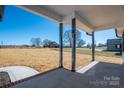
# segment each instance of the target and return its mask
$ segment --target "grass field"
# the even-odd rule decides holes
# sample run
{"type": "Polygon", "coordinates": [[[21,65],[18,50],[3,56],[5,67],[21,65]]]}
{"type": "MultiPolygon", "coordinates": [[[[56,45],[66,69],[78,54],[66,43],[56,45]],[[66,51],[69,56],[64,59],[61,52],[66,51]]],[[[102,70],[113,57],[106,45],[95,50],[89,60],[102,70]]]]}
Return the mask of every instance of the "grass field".
{"type": "MultiPolygon", "coordinates": [[[[59,63],[59,54],[58,49],[42,48],[32,49],[34,48],[25,49],[13,48],[11,49],[0,49],[0,67],[11,66],[19,65],[28,66],[33,68],[41,72],[42,72],[58,67],[59,63]]],[[[90,63],[91,61],[91,50],[85,49],[77,49],[76,60],[77,58],[77,64],[76,62],[77,69],[86,65],[90,63]]],[[[96,53],[96,59],[97,61],[101,61],[113,63],[120,64],[122,63],[121,57],[114,54],[116,53],[112,52],[100,52],[96,53]]],[[[64,66],[65,68],[70,69],[71,67],[71,49],[68,48],[64,49],[64,66]]]]}
{"type": "MultiPolygon", "coordinates": [[[[102,49],[97,48],[96,50],[95,48],[95,55],[97,56],[101,56],[112,57],[116,57],[120,58],[122,56],[118,54],[120,53],[118,52],[111,52],[105,51],[102,49]]],[[[79,54],[85,54],[92,55],[92,50],[88,48],[76,48],[76,52],[79,54]]],[[[64,48],[64,51],[67,52],[71,52],[71,48],[64,48]]],[[[56,50],[58,51],[58,49],[53,49],[56,50]]]]}

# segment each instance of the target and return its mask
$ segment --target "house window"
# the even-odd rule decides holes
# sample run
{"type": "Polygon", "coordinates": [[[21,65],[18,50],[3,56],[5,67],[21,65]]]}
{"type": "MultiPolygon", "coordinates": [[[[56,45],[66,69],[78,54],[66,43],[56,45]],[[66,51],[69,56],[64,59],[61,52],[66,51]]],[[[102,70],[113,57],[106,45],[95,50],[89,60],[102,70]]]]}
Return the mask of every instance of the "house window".
{"type": "Polygon", "coordinates": [[[116,48],[120,49],[121,47],[121,45],[119,44],[115,46],[117,47],[116,48]]]}

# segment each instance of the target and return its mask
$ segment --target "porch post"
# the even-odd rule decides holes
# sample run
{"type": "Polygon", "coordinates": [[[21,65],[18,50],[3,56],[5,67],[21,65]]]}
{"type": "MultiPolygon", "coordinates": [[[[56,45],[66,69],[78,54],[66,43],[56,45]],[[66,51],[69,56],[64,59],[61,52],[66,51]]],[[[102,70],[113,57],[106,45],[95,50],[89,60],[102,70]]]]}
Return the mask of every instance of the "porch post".
{"type": "Polygon", "coordinates": [[[122,38],[122,55],[123,65],[124,63],[124,33],[123,31],[122,38]]]}
{"type": "Polygon", "coordinates": [[[95,61],[95,41],[94,36],[94,32],[92,32],[92,61],[95,61]]]}
{"type": "Polygon", "coordinates": [[[63,23],[60,23],[59,26],[59,67],[61,67],[62,69],[63,65],[63,23]]]}
{"type": "Polygon", "coordinates": [[[72,72],[75,72],[76,70],[76,18],[73,18],[72,21],[72,72]]]}

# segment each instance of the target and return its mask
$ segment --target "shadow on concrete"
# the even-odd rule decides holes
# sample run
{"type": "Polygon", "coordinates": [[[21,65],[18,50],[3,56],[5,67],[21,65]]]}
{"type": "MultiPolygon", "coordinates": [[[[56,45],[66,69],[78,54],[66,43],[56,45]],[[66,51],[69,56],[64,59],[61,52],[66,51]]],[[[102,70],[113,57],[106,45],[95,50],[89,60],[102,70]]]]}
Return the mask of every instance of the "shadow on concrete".
{"type": "Polygon", "coordinates": [[[91,86],[96,87],[124,87],[124,73],[123,75],[124,71],[124,65],[118,64],[108,63],[104,62],[100,62],[93,67],[83,74],[83,75],[93,78],[89,80],[91,82],[89,82],[91,86]]]}
{"type": "Polygon", "coordinates": [[[93,88],[112,87],[124,87],[124,65],[113,64],[111,63],[100,62],[93,67],[83,74],[75,72],[72,72],[68,70],[63,68],[59,68],[52,71],[48,73],[43,74],[38,76],[25,81],[17,84],[11,87],[18,88],[41,88],[39,87],[44,88],[91,88],[89,87],[93,88]]]}

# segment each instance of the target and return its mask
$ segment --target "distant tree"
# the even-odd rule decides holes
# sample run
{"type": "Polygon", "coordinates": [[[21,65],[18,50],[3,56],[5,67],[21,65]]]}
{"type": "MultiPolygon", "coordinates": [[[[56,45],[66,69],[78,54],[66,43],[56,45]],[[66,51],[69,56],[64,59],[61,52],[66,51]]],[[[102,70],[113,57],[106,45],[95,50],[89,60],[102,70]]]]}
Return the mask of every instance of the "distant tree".
{"type": "Polygon", "coordinates": [[[54,41],[53,41],[46,39],[44,40],[43,41],[43,47],[55,48],[59,47],[59,44],[54,41]]]}
{"type": "MultiPolygon", "coordinates": [[[[63,36],[64,46],[66,42],[67,43],[68,43],[71,48],[72,44],[72,33],[69,29],[69,31],[65,31],[63,36]]],[[[77,46],[81,46],[81,44],[84,44],[85,40],[84,42],[82,38],[81,40],[81,32],[77,30],[76,31],[76,44],[77,46]]]]}
{"type": "Polygon", "coordinates": [[[98,43],[98,47],[100,47],[104,45],[102,43],[98,43]]]}
{"type": "Polygon", "coordinates": [[[31,46],[28,45],[27,44],[20,46],[21,47],[27,48],[31,46]]]}
{"type": "Polygon", "coordinates": [[[79,46],[79,48],[86,44],[86,42],[82,39],[80,39],[77,45],[78,48],[79,46]]]}
{"type": "Polygon", "coordinates": [[[1,41],[1,45],[3,45],[3,41],[1,41]]]}
{"type": "Polygon", "coordinates": [[[106,43],[98,43],[98,47],[103,47],[107,45],[106,43]]]}
{"type": "Polygon", "coordinates": [[[0,47],[1,49],[3,45],[3,41],[1,41],[0,47]]]}
{"type": "Polygon", "coordinates": [[[72,45],[72,35],[71,31],[65,31],[64,34],[63,38],[64,44],[69,43],[70,48],[72,45]]]}
{"type": "Polygon", "coordinates": [[[50,47],[50,45],[51,41],[47,39],[46,39],[44,40],[43,41],[43,47],[50,47]]]}
{"type": "Polygon", "coordinates": [[[59,46],[59,44],[57,42],[53,41],[50,43],[50,47],[53,48],[58,48],[59,46]]]}
{"type": "Polygon", "coordinates": [[[32,38],[31,41],[31,46],[34,47],[40,47],[41,41],[41,39],[39,38],[32,38]]]}
{"type": "Polygon", "coordinates": [[[87,45],[87,48],[91,49],[91,44],[89,42],[87,45]]]}

